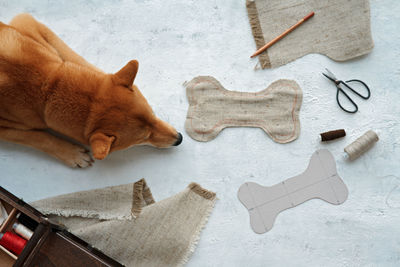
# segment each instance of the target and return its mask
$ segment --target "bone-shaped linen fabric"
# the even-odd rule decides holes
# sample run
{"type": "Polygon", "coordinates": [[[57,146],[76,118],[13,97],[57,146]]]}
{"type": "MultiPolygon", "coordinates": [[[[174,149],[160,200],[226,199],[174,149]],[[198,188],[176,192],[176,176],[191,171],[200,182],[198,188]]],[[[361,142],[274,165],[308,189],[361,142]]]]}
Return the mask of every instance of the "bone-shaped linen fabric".
{"type": "Polygon", "coordinates": [[[189,108],[185,125],[186,132],[194,139],[198,141],[208,141],[214,139],[224,128],[237,126],[244,127],[258,127],[263,129],[275,142],[282,143],[287,143],[296,139],[299,135],[300,131],[299,112],[302,100],[302,90],[296,82],[291,80],[279,80],[272,83],[267,89],[255,93],[228,91],[215,78],[208,76],[199,76],[185,84],[189,103],[189,108]]]}
{"type": "Polygon", "coordinates": [[[245,183],[239,188],[238,197],[242,204],[248,209],[250,216],[250,223],[253,231],[260,234],[271,230],[276,217],[282,211],[289,208],[294,207],[308,200],[315,198],[319,198],[333,204],[338,205],[343,203],[347,198],[348,194],[348,190],[337,172],[335,161],[331,153],[326,148],[315,152],[312,156],[308,167],[304,173],[286,180],[270,187],[265,187],[255,183],[249,182],[245,183]]]}
{"type": "Polygon", "coordinates": [[[253,35],[258,49],[279,35],[313,10],[316,14],[308,21],[293,31],[261,54],[259,58],[262,68],[274,68],[288,63],[310,53],[318,53],[323,54],[336,61],[344,61],[372,52],[373,42],[370,25],[370,9],[368,0],[274,0],[247,0],[247,9],[253,35]]]}

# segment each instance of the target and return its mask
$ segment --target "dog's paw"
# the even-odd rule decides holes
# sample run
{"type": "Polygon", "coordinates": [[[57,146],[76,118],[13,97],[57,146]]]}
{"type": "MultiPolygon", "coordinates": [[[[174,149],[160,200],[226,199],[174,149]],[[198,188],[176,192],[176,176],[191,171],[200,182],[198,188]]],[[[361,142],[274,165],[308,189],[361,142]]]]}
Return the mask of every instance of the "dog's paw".
{"type": "Polygon", "coordinates": [[[67,165],[73,168],[83,168],[91,166],[94,161],[91,157],[88,150],[80,146],[70,144],[69,146],[63,149],[62,153],[58,153],[57,157],[61,160],[67,165]]]}

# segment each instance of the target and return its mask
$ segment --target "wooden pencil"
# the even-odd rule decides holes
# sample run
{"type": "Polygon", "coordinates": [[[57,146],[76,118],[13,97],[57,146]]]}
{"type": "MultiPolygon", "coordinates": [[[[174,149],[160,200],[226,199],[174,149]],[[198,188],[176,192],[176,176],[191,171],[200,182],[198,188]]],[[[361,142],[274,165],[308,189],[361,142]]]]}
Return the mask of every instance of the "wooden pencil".
{"type": "Polygon", "coordinates": [[[277,42],[281,39],[299,26],[310,18],[314,16],[314,12],[310,12],[310,13],[299,21],[284,32],[277,37],[272,40],[256,51],[251,57],[252,58],[260,54],[277,42]]]}

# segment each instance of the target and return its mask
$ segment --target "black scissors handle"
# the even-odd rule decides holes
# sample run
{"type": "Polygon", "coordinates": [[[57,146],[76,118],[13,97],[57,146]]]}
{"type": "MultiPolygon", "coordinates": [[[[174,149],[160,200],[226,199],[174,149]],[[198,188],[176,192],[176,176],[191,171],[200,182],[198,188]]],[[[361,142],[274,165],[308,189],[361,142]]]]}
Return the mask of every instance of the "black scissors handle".
{"type": "Polygon", "coordinates": [[[368,88],[367,84],[360,80],[356,79],[352,79],[341,83],[343,84],[354,93],[360,97],[366,100],[367,99],[369,99],[371,95],[369,87],[368,88]],[[350,82],[355,82],[360,83],[366,88],[367,92],[367,96],[364,96],[362,95],[347,84],[348,83],[352,83],[350,82]]]}
{"type": "Polygon", "coordinates": [[[343,89],[342,90],[338,84],[337,89],[336,99],[338,104],[343,111],[350,113],[356,113],[358,111],[358,107],[357,105],[343,89]],[[339,93],[343,93],[346,98],[351,102],[355,109],[353,110],[348,110],[341,105],[339,98],[339,93]]]}
{"type": "Polygon", "coordinates": [[[350,113],[355,113],[358,111],[358,107],[356,103],[350,97],[340,86],[340,84],[342,84],[354,93],[363,99],[369,99],[371,95],[369,87],[363,81],[355,79],[353,79],[345,82],[341,81],[336,81],[337,87],[337,92],[336,99],[338,104],[343,111],[350,113]],[[352,82],[356,82],[360,83],[366,88],[367,92],[367,96],[362,95],[346,83],[350,83],[352,82]],[[340,102],[339,97],[339,93],[343,93],[346,98],[351,102],[355,109],[353,110],[349,110],[343,107],[340,102]]]}

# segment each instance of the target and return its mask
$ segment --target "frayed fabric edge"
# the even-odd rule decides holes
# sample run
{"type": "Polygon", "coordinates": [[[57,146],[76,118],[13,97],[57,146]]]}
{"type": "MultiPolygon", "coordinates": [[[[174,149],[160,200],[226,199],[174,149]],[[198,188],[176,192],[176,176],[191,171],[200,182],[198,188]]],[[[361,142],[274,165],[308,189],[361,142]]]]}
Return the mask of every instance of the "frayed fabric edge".
{"type": "Polygon", "coordinates": [[[91,219],[108,220],[129,220],[134,219],[138,216],[137,215],[130,213],[132,214],[111,215],[113,214],[108,215],[106,214],[101,214],[97,212],[92,212],[84,210],[78,210],[68,211],[64,210],[52,209],[40,208],[40,212],[46,215],[55,215],[65,217],[79,217],[91,219]]]}
{"type": "MultiPolygon", "coordinates": [[[[256,45],[257,49],[259,49],[266,44],[264,37],[259,19],[259,16],[255,1],[253,0],[246,0],[246,4],[248,15],[249,20],[252,32],[256,45]]],[[[262,69],[267,68],[271,68],[271,63],[268,55],[268,51],[264,51],[262,54],[258,55],[260,64],[262,69]]]]}
{"type": "Polygon", "coordinates": [[[181,260],[178,264],[179,267],[186,265],[191,258],[197,246],[200,239],[200,236],[203,230],[207,224],[210,216],[215,206],[215,204],[217,199],[215,193],[209,191],[202,188],[202,190],[204,190],[210,193],[213,193],[214,195],[212,199],[205,197],[201,194],[196,193],[200,191],[194,191],[191,187],[193,184],[197,186],[199,186],[199,185],[195,183],[191,183],[188,187],[194,192],[199,195],[211,201],[213,203],[207,208],[205,216],[202,219],[195,231],[195,233],[190,241],[186,251],[185,252],[181,260]]]}
{"type": "Polygon", "coordinates": [[[210,200],[214,200],[216,196],[216,193],[213,192],[203,188],[198,184],[194,182],[190,183],[192,184],[188,184],[190,185],[187,187],[195,193],[201,196],[206,199],[210,200]]]}
{"type": "Polygon", "coordinates": [[[40,208],[41,212],[47,215],[54,215],[66,217],[78,217],[94,219],[105,220],[130,220],[135,219],[139,216],[142,211],[143,207],[153,204],[155,201],[149,188],[144,178],[143,178],[133,184],[132,199],[132,203],[131,210],[123,213],[117,214],[110,212],[109,213],[86,210],[77,210],[73,209],[67,210],[52,209],[40,208]]]}
{"type": "Polygon", "coordinates": [[[131,212],[133,217],[136,218],[141,212],[143,207],[153,204],[155,201],[149,187],[148,187],[146,182],[144,178],[141,179],[133,184],[133,199],[131,212]]]}

